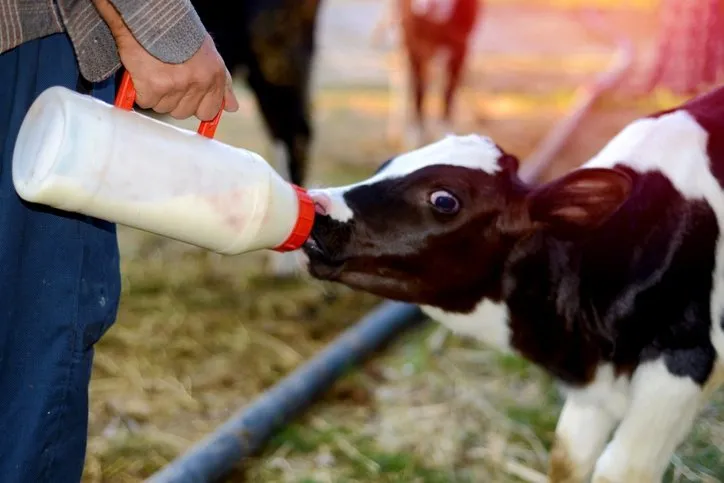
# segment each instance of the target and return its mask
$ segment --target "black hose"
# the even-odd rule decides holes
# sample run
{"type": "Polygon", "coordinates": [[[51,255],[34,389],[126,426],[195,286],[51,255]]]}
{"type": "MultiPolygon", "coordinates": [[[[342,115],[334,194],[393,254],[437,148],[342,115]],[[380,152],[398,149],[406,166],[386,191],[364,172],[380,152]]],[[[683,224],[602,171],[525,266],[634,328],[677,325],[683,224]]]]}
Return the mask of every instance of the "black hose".
{"type": "Polygon", "coordinates": [[[151,483],[204,483],[216,481],[230,472],[244,459],[260,449],[268,440],[273,432],[311,404],[319,394],[327,389],[350,368],[402,331],[423,320],[424,316],[416,306],[397,302],[384,302],[364,317],[316,356],[281,381],[248,406],[242,409],[214,432],[198,443],[187,452],[151,477],[147,481],[151,483]]]}

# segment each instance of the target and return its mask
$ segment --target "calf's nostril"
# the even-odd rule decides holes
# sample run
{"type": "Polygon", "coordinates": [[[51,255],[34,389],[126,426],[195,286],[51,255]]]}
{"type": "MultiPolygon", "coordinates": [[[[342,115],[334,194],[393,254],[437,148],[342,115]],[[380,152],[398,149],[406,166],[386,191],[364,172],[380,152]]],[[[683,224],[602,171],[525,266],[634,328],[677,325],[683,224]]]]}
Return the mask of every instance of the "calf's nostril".
{"type": "Polygon", "coordinates": [[[310,196],[314,203],[315,207],[315,212],[320,215],[328,215],[331,209],[332,202],[330,197],[324,193],[316,192],[310,192],[310,196]]]}

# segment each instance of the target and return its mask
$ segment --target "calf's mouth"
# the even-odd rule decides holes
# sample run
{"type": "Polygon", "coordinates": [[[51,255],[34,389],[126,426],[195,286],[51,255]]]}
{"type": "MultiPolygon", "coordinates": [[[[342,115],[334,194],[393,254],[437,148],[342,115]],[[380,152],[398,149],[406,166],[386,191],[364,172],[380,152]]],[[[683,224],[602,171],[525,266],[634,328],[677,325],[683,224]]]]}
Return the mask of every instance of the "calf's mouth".
{"type": "Polygon", "coordinates": [[[345,266],[345,260],[332,255],[325,244],[323,237],[313,231],[311,235],[302,247],[302,249],[308,259],[308,270],[313,277],[324,280],[334,280],[338,279],[345,266]]]}

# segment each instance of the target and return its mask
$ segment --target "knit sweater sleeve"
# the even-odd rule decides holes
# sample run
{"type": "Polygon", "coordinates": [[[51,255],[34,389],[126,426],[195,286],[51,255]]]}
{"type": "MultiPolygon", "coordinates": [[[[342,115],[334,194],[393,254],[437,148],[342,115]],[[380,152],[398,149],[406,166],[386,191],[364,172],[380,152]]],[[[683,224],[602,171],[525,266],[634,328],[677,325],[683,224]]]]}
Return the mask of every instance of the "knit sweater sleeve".
{"type": "MultiPolygon", "coordinates": [[[[206,31],[198,15],[189,0],[110,0],[138,42],[152,55],[164,62],[175,64],[183,63],[197,52],[204,40],[206,31]]],[[[120,66],[120,60],[115,42],[108,27],[100,16],[90,0],[58,0],[58,6],[65,28],[71,39],[75,48],[81,73],[86,79],[96,82],[109,78],[120,66]]]]}

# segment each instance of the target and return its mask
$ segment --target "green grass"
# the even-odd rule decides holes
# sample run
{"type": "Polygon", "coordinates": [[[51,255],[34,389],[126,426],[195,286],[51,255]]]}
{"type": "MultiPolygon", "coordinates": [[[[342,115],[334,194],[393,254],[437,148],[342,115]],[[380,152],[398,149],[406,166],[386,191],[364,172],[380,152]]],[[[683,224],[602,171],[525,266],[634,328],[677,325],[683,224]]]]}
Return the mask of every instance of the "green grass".
{"type": "MultiPolygon", "coordinates": [[[[306,457],[325,450],[337,468],[344,470],[335,472],[335,481],[361,481],[400,482],[442,483],[449,482],[454,476],[449,473],[428,466],[418,458],[408,452],[388,452],[380,450],[371,438],[362,436],[343,426],[330,426],[323,429],[316,429],[305,424],[298,423],[289,426],[276,435],[269,444],[269,450],[272,454],[281,448],[285,448],[285,458],[289,460],[306,457]]],[[[262,470],[263,472],[247,476],[252,479],[256,476],[264,479],[258,481],[271,481],[282,476],[282,471],[262,470]]]]}

